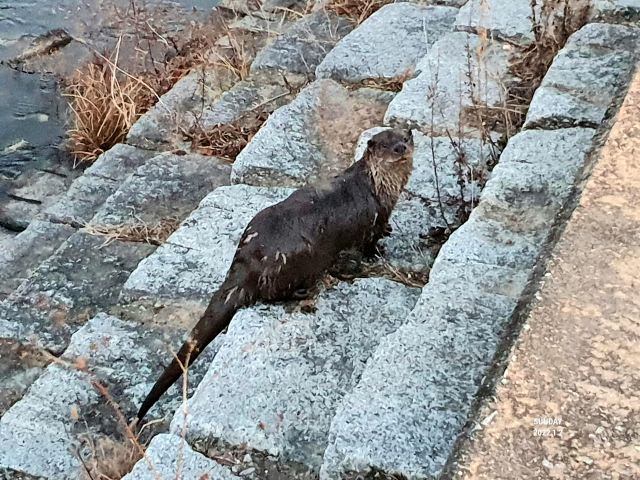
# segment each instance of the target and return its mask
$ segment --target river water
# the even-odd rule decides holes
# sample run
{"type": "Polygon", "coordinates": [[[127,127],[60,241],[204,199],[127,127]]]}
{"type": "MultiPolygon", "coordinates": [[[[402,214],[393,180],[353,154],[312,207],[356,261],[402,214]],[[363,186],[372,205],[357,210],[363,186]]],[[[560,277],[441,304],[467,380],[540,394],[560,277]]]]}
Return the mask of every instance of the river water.
{"type": "Polygon", "coordinates": [[[2,230],[2,216],[13,208],[12,192],[30,182],[34,171],[46,170],[69,179],[80,173],[71,170],[69,156],[60,148],[65,138],[66,105],[59,88],[61,76],[71,74],[82,60],[78,42],[73,42],[56,54],[53,61],[33,65],[10,66],[9,61],[23,54],[36,39],[55,29],[63,29],[73,37],[87,39],[97,44],[108,45],[117,33],[111,15],[116,7],[122,11],[144,7],[168,18],[167,22],[173,29],[177,25],[199,20],[217,4],[219,0],[195,0],[191,1],[141,0],[0,0],[0,241],[10,233],[2,230]]]}

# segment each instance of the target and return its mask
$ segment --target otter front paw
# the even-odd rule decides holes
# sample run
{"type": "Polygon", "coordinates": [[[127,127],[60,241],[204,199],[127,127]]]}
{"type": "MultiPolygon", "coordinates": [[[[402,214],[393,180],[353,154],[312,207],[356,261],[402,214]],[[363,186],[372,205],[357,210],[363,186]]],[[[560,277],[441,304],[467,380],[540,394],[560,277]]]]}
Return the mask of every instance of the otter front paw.
{"type": "Polygon", "coordinates": [[[364,247],[362,250],[363,257],[367,260],[372,260],[378,257],[382,257],[385,253],[385,246],[377,243],[373,243],[364,247]]]}

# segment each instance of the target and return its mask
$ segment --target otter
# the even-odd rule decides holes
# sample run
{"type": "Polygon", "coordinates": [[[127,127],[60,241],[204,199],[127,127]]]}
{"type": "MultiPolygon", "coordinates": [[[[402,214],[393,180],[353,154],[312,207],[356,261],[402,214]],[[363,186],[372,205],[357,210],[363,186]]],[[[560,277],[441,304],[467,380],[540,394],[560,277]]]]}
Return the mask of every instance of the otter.
{"type": "Polygon", "coordinates": [[[378,240],[390,232],[389,217],[410,177],[413,165],[413,140],[410,130],[388,129],[375,135],[368,142],[364,156],[324,186],[307,186],[296,191],[283,201],[261,211],[250,222],[243,233],[225,280],[212,297],[206,310],[173,360],[157,381],[142,404],[137,415],[138,423],[165,392],[182,374],[184,368],[193,363],[205,347],[226,328],[238,310],[256,303],[281,300],[291,297],[296,290],[312,287],[344,250],[359,250],[367,257],[375,256],[378,240]]]}

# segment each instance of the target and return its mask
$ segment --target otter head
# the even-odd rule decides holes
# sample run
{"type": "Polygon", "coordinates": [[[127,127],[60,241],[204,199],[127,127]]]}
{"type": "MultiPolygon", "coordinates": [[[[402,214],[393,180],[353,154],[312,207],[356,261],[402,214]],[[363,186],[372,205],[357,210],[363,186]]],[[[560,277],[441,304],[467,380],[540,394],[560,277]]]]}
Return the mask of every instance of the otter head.
{"type": "Polygon", "coordinates": [[[364,159],[370,171],[375,191],[378,196],[384,196],[386,202],[391,202],[393,207],[409,179],[413,166],[413,157],[414,145],[411,130],[395,129],[388,129],[373,136],[368,142],[364,159]]]}

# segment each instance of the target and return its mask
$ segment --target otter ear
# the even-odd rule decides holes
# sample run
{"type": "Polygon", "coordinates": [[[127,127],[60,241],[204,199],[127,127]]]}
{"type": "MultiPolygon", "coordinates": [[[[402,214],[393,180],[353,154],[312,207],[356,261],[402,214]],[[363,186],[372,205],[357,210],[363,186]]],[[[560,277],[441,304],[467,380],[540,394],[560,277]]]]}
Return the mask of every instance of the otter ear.
{"type": "Polygon", "coordinates": [[[368,140],[367,144],[367,148],[368,150],[374,148],[376,144],[376,141],[372,138],[368,140]]]}

